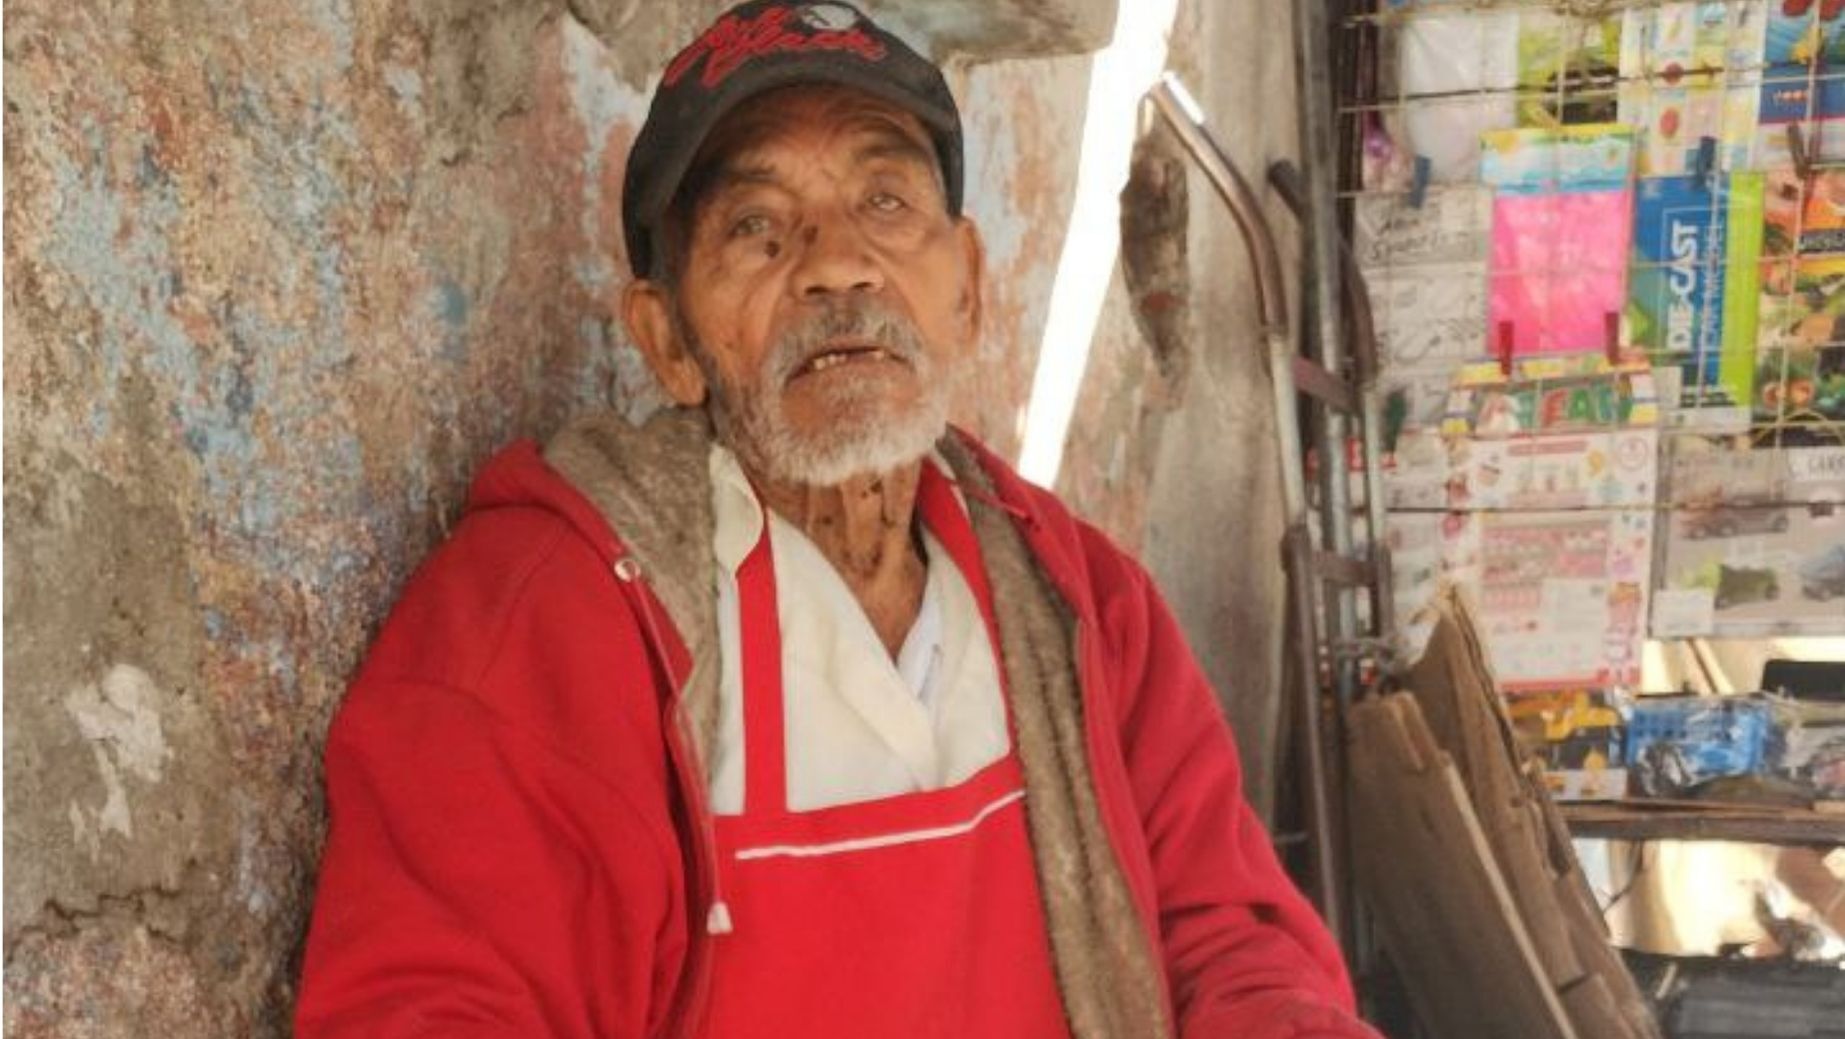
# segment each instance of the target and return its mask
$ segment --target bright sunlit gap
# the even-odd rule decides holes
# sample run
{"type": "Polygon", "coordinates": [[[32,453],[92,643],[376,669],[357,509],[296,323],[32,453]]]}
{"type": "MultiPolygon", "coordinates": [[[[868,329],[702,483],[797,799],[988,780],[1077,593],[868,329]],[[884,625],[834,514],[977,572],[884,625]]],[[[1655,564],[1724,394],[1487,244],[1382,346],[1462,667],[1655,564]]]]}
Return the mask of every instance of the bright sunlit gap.
{"type": "Polygon", "coordinates": [[[1045,330],[1027,408],[1020,469],[1026,478],[1044,487],[1054,486],[1061,465],[1067,432],[1086,369],[1095,331],[1119,248],[1119,195],[1129,171],[1139,103],[1164,68],[1177,0],[1148,0],[1120,5],[1112,43],[1096,55],[1092,68],[1072,212],[1050,300],[1045,330]]]}
{"type": "Polygon", "coordinates": [[[1744,693],[1758,691],[1763,667],[1770,659],[1845,662],[1845,637],[1796,637],[1705,639],[1648,641],[1643,648],[1641,692],[1667,692],[1682,689],[1708,694],[1744,693]]]}

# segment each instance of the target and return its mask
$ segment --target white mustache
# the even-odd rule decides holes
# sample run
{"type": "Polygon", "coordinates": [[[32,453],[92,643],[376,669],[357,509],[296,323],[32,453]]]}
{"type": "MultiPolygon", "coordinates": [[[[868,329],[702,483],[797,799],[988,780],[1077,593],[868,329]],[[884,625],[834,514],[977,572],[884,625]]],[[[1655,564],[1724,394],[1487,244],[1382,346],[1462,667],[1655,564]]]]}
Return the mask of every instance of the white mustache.
{"type": "Polygon", "coordinates": [[[807,362],[844,341],[878,347],[895,359],[917,368],[922,368],[925,356],[920,334],[908,320],[880,305],[865,301],[834,304],[810,316],[783,334],[773,347],[766,364],[772,385],[785,385],[807,362]]]}

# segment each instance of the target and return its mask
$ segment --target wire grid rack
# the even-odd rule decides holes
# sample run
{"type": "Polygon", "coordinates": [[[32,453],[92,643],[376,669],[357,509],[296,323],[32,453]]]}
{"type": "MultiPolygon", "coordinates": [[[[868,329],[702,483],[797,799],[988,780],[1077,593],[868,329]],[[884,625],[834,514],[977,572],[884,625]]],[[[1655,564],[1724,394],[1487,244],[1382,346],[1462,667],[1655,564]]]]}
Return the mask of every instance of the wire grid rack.
{"type": "MultiPolygon", "coordinates": [[[[1570,399],[1583,385],[1620,383],[1615,406],[1572,411],[1561,427],[1504,431],[1510,441],[1650,427],[1658,477],[1641,493],[1562,505],[1564,511],[1651,513],[1651,585],[1660,593],[1699,556],[1718,619],[1702,632],[1653,622],[1653,635],[1845,633],[1845,0],[1563,1],[1350,0],[1339,16],[1341,195],[1380,330],[1383,377],[1402,427],[1412,433],[1456,424],[1456,375],[1471,373],[1475,400],[1517,384],[1524,400],[1570,399]],[[1793,611],[1722,609],[1752,596],[1794,604],[1793,611]],[[1805,539],[1797,550],[1771,544],[1792,525],[1805,539]],[[1717,544],[1748,557],[1780,554],[1778,564],[1711,554],[1717,544]],[[1549,314],[1509,304],[1520,297],[1553,301],[1549,314]],[[1637,416],[1640,395],[1658,406],[1637,416]]],[[[1410,496],[1390,502],[1392,514],[1453,511],[1455,502],[1410,496]]]]}

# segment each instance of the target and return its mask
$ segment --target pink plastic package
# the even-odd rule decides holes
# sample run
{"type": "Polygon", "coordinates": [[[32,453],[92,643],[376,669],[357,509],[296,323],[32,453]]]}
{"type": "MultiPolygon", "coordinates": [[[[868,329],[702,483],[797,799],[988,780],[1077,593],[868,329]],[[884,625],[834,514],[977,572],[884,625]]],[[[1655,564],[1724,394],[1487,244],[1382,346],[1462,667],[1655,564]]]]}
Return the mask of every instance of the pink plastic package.
{"type": "Polygon", "coordinates": [[[1482,179],[1494,189],[1490,258],[1488,339],[1491,352],[1522,356],[1606,350],[1616,342],[1626,294],[1626,262],[1632,232],[1632,129],[1616,124],[1592,124],[1539,129],[1499,131],[1483,134],[1482,179]]]}
{"type": "Polygon", "coordinates": [[[1624,189],[1528,195],[1501,195],[1494,200],[1489,295],[1489,337],[1494,350],[1503,349],[1501,337],[1509,333],[1513,356],[1605,350],[1612,327],[1625,305],[1626,266],[1618,259],[1627,255],[1630,238],[1631,191],[1624,189]]]}

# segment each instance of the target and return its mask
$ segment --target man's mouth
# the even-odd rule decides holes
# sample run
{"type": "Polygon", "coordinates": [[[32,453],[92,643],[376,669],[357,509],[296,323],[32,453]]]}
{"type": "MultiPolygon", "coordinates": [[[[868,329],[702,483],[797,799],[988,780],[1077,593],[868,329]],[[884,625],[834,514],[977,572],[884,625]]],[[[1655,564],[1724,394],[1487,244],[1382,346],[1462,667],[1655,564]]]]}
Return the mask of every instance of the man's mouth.
{"type": "Polygon", "coordinates": [[[796,369],[794,377],[823,372],[842,365],[870,361],[896,361],[897,357],[882,347],[867,344],[861,345],[842,346],[826,349],[809,358],[796,369]]]}

